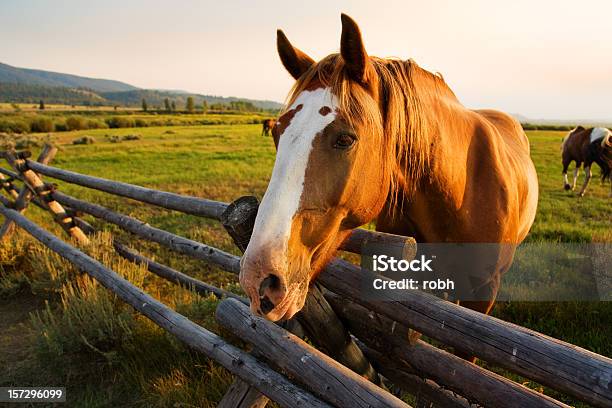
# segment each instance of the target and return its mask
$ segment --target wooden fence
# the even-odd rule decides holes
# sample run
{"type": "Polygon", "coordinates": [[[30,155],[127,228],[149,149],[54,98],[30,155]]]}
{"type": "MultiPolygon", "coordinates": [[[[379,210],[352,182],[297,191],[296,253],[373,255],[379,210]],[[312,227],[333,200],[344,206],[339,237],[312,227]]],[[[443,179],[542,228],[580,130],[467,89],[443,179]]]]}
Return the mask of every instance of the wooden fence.
{"type": "MultiPolygon", "coordinates": [[[[155,242],[181,254],[216,265],[231,273],[239,273],[239,257],[216,248],[154,227],[132,217],[60,192],[56,185],[44,182],[43,176],[169,209],[220,221],[240,250],[245,251],[259,206],[255,197],[243,197],[230,204],[166,192],[81,174],[49,166],[57,150],[47,145],[36,161],[29,159],[29,153],[9,151],[2,154],[12,169],[0,168],[0,184],[8,197],[0,196],[0,212],[6,218],[0,230],[0,239],[7,239],[16,225],[90,275],[128,304],[189,346],[216,361],[235,375],[236,379],[220,403],[219,407],[264,407],[270,399],[285,407],[407,407],[405,403],[387,391],[386,384],[415,395],[418,406],[466,407],[475,405],[489,407],[565,407],[563,403],[469,362],[410,335],[411,330],[416,330],[463,353],[477,356],[486,361],[597,407],[612,407],[612,360],[575,346],[510,323],[466,309],[423,292],[411,291],[400,299],[391,292],[383,292],[384,299],[374,301],[360,296],[359,267],[340,259],[333,259],[312,286],[303,309],[294,319],[279,325],[250,314],[248,300],[149,259],[120,242],[113,242],[117,253],[129,260],[145,265],[151,273],[204,294],[211,294],[224,299],[218,306],[216,315],[218,323],[254,347],[252,353],[246,353],[167,307],[84,253],[28,220],[23,214],[30,202],[48,211],[62,228],[80,244],[86,243],[94,228],[77,215],[84,213],[118,226],[139,238],[155,242]],[[305,335],[316,348],[303,341],[305,335]]],[[[339,249],[359,254],[366,243],[377,242],[409,259],[416,253],[416,243],[410,238],[356,229],[339,249]]]]}

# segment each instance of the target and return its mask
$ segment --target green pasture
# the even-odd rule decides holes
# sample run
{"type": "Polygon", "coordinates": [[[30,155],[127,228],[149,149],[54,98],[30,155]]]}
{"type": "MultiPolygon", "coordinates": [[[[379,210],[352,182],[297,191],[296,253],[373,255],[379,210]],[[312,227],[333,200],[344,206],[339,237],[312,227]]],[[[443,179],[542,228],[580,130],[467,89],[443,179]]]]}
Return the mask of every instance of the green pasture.
{"type": "MultiPolygon", "coordinates": [[[[59,259],[22,234],[17,234],[14,239],[0,247],[0,368],[0,386],[54,384],[67,386],[70,406],[215,406],[232,379],[228,373],[203,357],[191,352],[59,259]]],[[[261,126],[254,124],[216,124],[203,126],[151,126],[143,128],[101,129],[53,133],[49,138],[61,148],[53,163],[65,169],[174,192],[228,202],[247,193],[262,197],[274,162],[274,148],[271,138],[261,136],[261,126]],[[94,137],[95,144],[73,145],[74,140],[85,135],[94,137]],[[129,134],[141,136],[139,140],[117,142],[112,136],[124,136],[129,134]]],[[[540,187],[540,201],[536,221],[528,238],[532,242],[612,242],[612,218],[610,212],[609,185],[603,186],[595,176],[584,199],[562,190],[559,145],[564,132],[529,131],[533,159],[537,168],[540,187]]],[[[612,306],[608,303],[510,303],[497,305],[494,313],[497,317],[528,327],[608,356],[612,356],[612,306]]],[[[60,190],[84,199],[102,204],[139,218],[155,226],[237,253],[222,228],[212,221],[169,211],[58,182],[60,190]]],[[[108,234],[103,234],[87,250],[155,296],[206,327],[219,331],[212,316],[216,301],[174,286],[118,258],[111,251],[108,234]]],[[[156,245],[133,239],[118,229],[84,217],[96,226],[111,232],[147,255],[202,280],[239,292],[236,277],[210,266],[170,252],[156,245]]],[[[27,216],[60,234],[50,217],[37,209],[30,208],[27,216]]],[[[490,368],[571,404],[575,401],[494,367],[490,368]]]]}

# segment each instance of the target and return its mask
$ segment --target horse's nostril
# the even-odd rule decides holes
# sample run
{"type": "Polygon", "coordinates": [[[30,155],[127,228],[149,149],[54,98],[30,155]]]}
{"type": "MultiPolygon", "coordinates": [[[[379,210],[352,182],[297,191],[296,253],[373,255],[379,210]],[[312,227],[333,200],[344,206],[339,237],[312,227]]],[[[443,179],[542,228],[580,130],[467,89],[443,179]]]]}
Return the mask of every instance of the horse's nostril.
{"type": "Polygon", "coordinates": [[[260,300],[260,309],[263,315],[267,314],[273,310],[275,306],[270,300],[267,296],[263,296],[260,300]]]}
{"type": "Polygon", "coordinates": [[[271,274],[266,277],[266,278],[262,280],[261,285],[260,283],[259,294],[260,296],[264,296],[266,289],[275,290],[280,289],[281,282],[280,279],[275,275],[271,274]]]}

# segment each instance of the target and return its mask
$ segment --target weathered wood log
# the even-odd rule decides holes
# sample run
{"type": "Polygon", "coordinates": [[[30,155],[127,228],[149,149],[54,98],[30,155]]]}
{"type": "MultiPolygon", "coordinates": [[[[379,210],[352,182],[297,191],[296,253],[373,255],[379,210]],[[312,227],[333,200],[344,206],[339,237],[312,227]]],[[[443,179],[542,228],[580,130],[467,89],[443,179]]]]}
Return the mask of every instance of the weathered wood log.
{"type": "Polygon", "coordinates": [[[239,262],[239,258],[223,251],[151,226],[141,221],[123,214],[117,213],[99,205],[86,202],[67,195],[56,190],[52,196],[59,202],[81,212],[89,214],[118,226],[125,230],[143,238],[163,245],[176,251],[201,260],[216,264],[225,270],[231,271],[238,274],[240,269],[239,262]]]}
{"type": "MultiPolygon", "coordinates": [[[[305,407],[330,407],[326,403],[292,383],[285,377],[241,350],[231,345],[215,334],[199,326],[152,297],[97,261],[46,231],[14,210],[0,206],[0,213],[14,222],[46,246],[84,271],[139,312],[195,350],[204,354],[217,362],[236,375],[252,384],[260,391],[283,406],[300,408],[305,407]]],[[[235,300],[236,304],[242,304],[235,300]]]]}
{"type": "Polygon", "coordinates": [[[469,362],[463,359],[420,340],[411,345],[407,343],[408,327],[382,315],[376,314],[362,306],[327,292],[326,297],[336,311],[348,325],[351,332],[367,345],[383,353],[386,359],[398,362],[397,367],[404,366],[402,371],[423,373],[426,377],[445,387],[454,391],[472,401],[488,407],[497,407],[502,406],[510,408],[537,407],[556,408],[569,406],[469,362]]]}
{"type": "Polygon", "coordinates": [[[45,165],[30,161],[26,163],[31,169],[42,174],[71,183],[87,187],[128,198],[189,214],[218,219],[221,214],[226,208],[227,204],[219,202],[191,196],[184,196],[173,193],[156,190],[121,182],[81,174],[45,165]]]}
{"type": "Polygon", "coordinates": [[[241,252],[245,252],[251,237],[259,205],[257,198],[253,196],[243,196],[229,204],[220,217],[220,221],[234,242],[241,252]]]}
{"type": "Polygon", "coordinates": [[[416,397],[418,402],[414,407],[467,408],[474,408],[474,405],[470,403],[467,399],[453,392],[442,387],[433,381],[422,377],[420,373],[414,373],[409,370],[404,362],[398,360],[384,352],[378,351],[364,344],[363,342],[357,341],[358,346],[362,349],[367,357],[374,362],[376,369],[396,386],[416,397]]]}
{"type": "Polygon", "coordinates": [[[420,291],[379,291],[377,300],[362,296],[362,278],[371,282],[372,274],[342,260],[334,259],[328,264],[319,277],[319,282],[332,291],[402,324],[415,329],[464,353],[476,356],[545,385],[600,407],[612,406],[612,359],[588,351],[581,348],[541,334],[523,327],[479,313],[420,291]]]}
{"type": "Polygon", "coordinates": [[[317,396],[337,406],[344,407],[407,407],[405,403],[306,343],[302,340],[263,318],[252,315],[246,306],[232,299],[228,299],[221,302],[217,308],[216,314],[217,320],[221,325],[251,344],[269,361],[287,373],[298,382],[303,384],[317,396]]]}
{"type": "Polygon", "coordinates": [[[21,180],[21,176],[18,174],[10,170],[0,167],[0,173],[13,179],[17,180],[21,180]]]}
{"type": "Polygon", "coordinates": [[[156,262],[140,254],[121,243],[114,240],[113,245],[118,254],[126,259],[139,264],[145,265],[149,271],[160,277],[169,281],[186,287],[201,295],[206,296],[212,294],[218,298],[233,298],[245,304],[249,304],[246,299],[231,292],[206,283],[185,274],[167,266],[156,262]]]}
{"type": "MultiPolygon", "coordinates": [[[[74,224],[72,218],[67,215],[63,207],[56,201],[52,199],[45,200],[45,198],[50,197],[48,187],[33,170],[26,165],[26,163],[38,163],[21,157],[19,157],[15,152],[7,151],[2,154],[7,161],[20,175],[27,188],[35,192],[39,199],[44,202],[44,206],[51,212],[58,223],[78,242],[85,245],[89,240],[80,228],[74,224]]],[[[42,166],[47,166],[39,163],[42,166]]]]}
{"type": "Polygon", "coordinates": [[[358,254],[364,254],[368,249],[368,247],[377,249],[377,255],[387,254],[392,255],[399,254],[398,259],[412,260],[415,257],[417,249],[417,245],[414,238],[374,231],[367,230],[358,228],[353,230],[346,240],[342,243],[339,249],[358,254]]]}
{"type": "MultiPolygon", "coordinates": [[[[13,209],[21,213],[25,211],[30,202],[34,198],[34,194],[25,183],[18,193],[14,203],[13,209]]],[[[48,164],[53,158],[57,152],[57,148],[51,145],[46,144],[40,153],[37,161],[44,164],[48,164]]],[[[0,241],[10,236],[15,224],[10,220],[6,219],[0,228],[0,241]]]]}

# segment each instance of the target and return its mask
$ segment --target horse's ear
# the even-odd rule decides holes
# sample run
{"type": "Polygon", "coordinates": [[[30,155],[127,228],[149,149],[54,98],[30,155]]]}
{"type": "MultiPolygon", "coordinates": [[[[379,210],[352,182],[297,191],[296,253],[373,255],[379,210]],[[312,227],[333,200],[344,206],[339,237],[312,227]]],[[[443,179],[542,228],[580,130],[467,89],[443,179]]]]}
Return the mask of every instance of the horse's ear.
{"type": "Polygon", "coordinates": [[[342,13],[341,16],[342,25],[341,44],[340,51],[350,78],[358,82],[363,83],[367,82],[367,77],[369,58],[365,50],[360,30],[356,22],[346,14],[342,13]]]}
{"type": "Polygon", "coordinates": [[[277,32],[277,51],[284,66],[296,81],[303,73],[307,71],[310,66],[314,64],[314,60],[297,48],[293,47],[283,32],[279,29],[277,32]]]}

